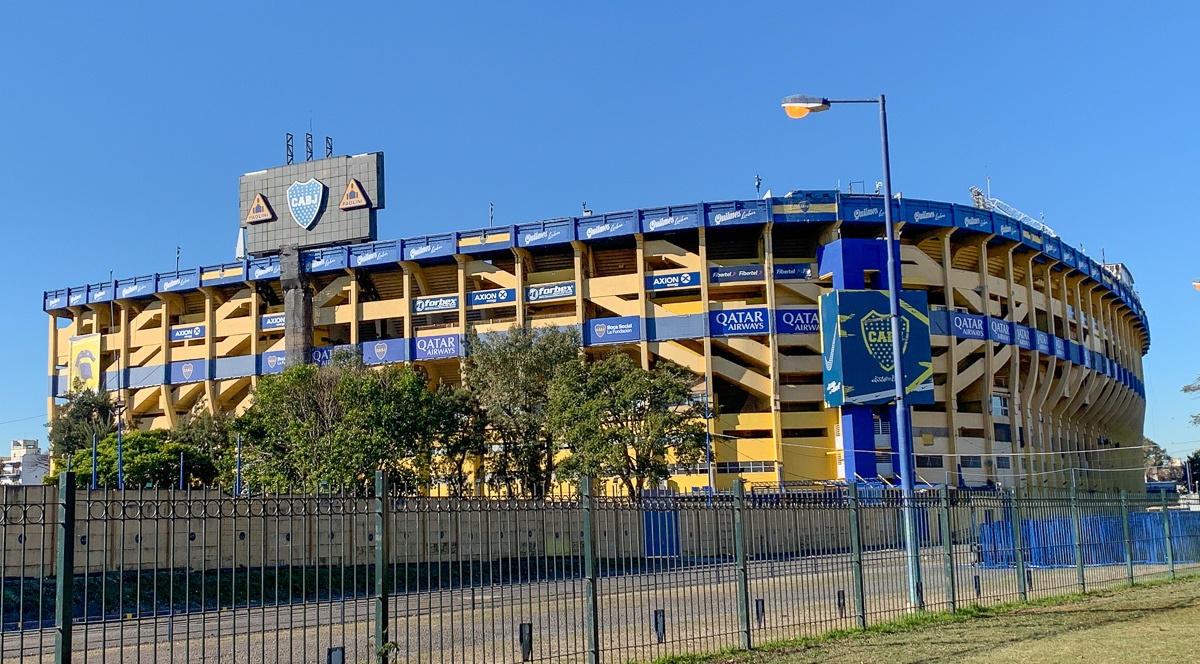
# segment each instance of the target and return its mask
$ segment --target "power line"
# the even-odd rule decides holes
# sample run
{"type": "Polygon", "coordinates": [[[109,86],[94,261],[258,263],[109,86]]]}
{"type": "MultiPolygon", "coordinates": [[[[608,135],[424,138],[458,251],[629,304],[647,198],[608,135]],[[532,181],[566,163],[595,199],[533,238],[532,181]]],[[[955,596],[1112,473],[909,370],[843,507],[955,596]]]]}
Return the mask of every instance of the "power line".
{"type": "Polygon", "coordinates": [[[1,422],[0,421],[0,425],[5,425],[25,421],[41,417],[44,417],[44,414],[39,414],[37,415],[32,415],[27,417],[1,422]]]}

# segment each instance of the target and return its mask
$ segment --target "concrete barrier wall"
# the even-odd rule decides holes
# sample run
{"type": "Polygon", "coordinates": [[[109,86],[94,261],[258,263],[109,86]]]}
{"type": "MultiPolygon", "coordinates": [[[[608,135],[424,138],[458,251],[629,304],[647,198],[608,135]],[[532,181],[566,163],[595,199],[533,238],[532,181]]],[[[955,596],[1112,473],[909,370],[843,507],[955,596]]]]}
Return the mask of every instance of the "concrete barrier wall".
{"type": "MultiPolygon", "coordinates": [[[[373,498],[290,496],[233,498],[215,491],[176,492],[147,490],[123,492],[78,492],[76,500],[75,563],[76,573],[143,569],[189,569],[194,571],[266,566],[367,565],[374,563],[375,519],[373,498]]],[[[496,561],[517,558],[550,558],[583,554],[582,513],[578,503],[434,498],[389,499],[388,514],[391,560],[399,564],[496,561]]],[[[597,556],[603,559],[633,559],[666,555],[692,562],[733,558],[733,510],[727,501],[713,506],[693,502],[655,503],[644,509],[629,504],[598,501],[595,518],[597,556]],[[647,534],[647,518],[656,524],[647,534]]],[[[848,510],[843,507],[773,506],[746,506],[747,552],[753,557],[782,557],[840,552],[849,550],[848,510]]],[[[14,487],[4,489],[0,515],[0,569],[5,577],[41,577],[52,575],[57,534],[57,490],[52,487],[14,487]]],[[[864,548],[899,547],[899,511],[891,507],[861,509],[861,531],[864,548]]],[[[937,526],[932,513],[929,525],[936,537],[937,526]]]]}

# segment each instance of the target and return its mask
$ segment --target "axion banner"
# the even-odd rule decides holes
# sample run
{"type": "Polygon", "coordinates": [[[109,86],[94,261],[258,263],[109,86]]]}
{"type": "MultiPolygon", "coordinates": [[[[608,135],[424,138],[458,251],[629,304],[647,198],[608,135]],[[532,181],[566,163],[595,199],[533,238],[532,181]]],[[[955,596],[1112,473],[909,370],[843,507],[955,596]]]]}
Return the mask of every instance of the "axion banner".
{"type": "MultiPolygon", "coordinates": [[[[841,290],[820,296],[820,312],[825,401],[832,407],[846,404],[869,405],[888,403],[894,399],[894,366],[890,310],[887,292],[872,290],[841,290]]],[[[932,366],[927,297],[923,291],[902,291],[900,299],[900,336],[902,377],[907,401],[914,404],[933,404],[932,366]]]]}

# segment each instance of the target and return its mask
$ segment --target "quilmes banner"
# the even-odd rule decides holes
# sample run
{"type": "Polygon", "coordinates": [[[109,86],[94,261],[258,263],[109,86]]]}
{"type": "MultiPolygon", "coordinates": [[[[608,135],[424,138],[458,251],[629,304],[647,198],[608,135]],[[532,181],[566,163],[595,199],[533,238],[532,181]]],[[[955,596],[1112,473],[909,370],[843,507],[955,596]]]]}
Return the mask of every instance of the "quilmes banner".
{"type": "Polygon", "coordinates": [[[78,380],[81,389],[97,390],[99,387],[102,334],[96,333],[69,338],[69,358],[68,375],[69,391],[74,391],[78,380]]]}
{"type": "MultiPolygon", "coordinates": [[[[888,295],[886,291],[866,290],[842,290],[822,295],[820,301],[820,319],[825,400],[831,408],[847,404],[870,405],[888,403],[894,399],[894,365],[888,295]]],[[[923,291],[902,291],[900,295],[900,329],[901,363],[906,399],[913,404],[933,404],[934,396],[927,296],[923,291]]]]}

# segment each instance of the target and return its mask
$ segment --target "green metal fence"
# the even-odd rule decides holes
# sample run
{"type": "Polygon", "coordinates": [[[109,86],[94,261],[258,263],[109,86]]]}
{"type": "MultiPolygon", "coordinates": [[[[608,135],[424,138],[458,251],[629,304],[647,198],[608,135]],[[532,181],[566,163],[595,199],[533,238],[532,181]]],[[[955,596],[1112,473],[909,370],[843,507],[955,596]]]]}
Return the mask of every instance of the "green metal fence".
{"type": "MultiPolygon", "coordinates": [[[[396,494],[381,474],[373,490],[300,494],[281,489],[236,496],[220,491],[75,491],[73,474],[64,472],[60,488],[6,488],[0,508],[0,660],[13,661],[162,662],[624,662],[732,647],[752,648],[764,642],[877,623],[911,612],[900,495],[856,486],[791,492],[736,489],[730,496],[683,496],[648,492],[636,500],[593,492],[588,482],[561,495],[518,498],[436,498],[396,494]]],[[[942,489],[915,497],[920,549],[920,608],[946,610],[1126,585],[1138,580],[1167,577],[1200,565],[1200,514],[1173,509],[1165,497],[958,491],[942,489]]]]}

